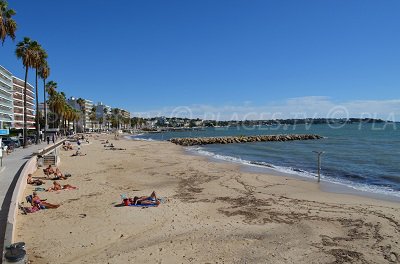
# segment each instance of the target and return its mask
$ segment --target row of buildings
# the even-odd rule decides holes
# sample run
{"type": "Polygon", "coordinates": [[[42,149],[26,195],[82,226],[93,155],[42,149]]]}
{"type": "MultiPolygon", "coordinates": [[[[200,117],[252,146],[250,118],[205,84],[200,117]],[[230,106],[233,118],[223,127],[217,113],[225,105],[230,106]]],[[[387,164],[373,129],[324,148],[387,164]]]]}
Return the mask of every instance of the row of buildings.
{"type": "MultiPolygon", "coordinates": [[[[22,129],[24,122],[24,99],[23,97],[24,81],[14,75],[0,64],[0,129],[12,129],[22,129]]],[[[100,102],[95,105],[92,100],[84,99],[85,103],[83,109],[81,107],[78,102],[78,98],[70,97],[66,102],[73,108],[82,112],[82,118],[78,123],[78,127],[81,130],[85,129],[89,131],[93,129],[98,129],[106,127],[110,127],[109,120],[109,116],[115,114],[112,110],[113,108],[100,102]],[[93,107],[95,107],[95,111],[96,119],[92,118],[93,107]]],[[[35,129],[35,119],[36,109],[44,114],[44,103],[40,103],[38,107],[35,106],[35,97],[34,88],[31,84],[27,83],[27,128],[31,130],[35,129]]],[[[123,120],[130,119],[130,112],[123,109],[118,109],[118,116],[123,120]]],[[[120,128],[124,127],[124,123],[122,121],[120,128]]]]}

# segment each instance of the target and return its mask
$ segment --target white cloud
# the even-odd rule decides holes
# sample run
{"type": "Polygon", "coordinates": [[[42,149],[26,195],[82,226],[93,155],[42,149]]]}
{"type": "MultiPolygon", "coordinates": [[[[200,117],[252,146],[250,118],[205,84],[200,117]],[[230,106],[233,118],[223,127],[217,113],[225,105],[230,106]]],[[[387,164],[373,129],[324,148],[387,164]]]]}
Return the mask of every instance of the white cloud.
{"type": "Polygon", "coordinates": [[[291,118],[342,118],[351,117],[380,118],[385,120],[400,121],[400,99],[386,100],[358,100],[342,102],[335,102],[328,97],[320,96],[311,96],[307,97],[290,98],[286,100],[278,102],[271,102],[264,105],[255,105],[248,101],[244,102],[239,105],[206,105],[200,104],[181,106],[173,106],[160,109],[140,112],[133,112],[132,116],[151,117],[158,116],[195,118],[221,120],[245,120],[291,118]]]}

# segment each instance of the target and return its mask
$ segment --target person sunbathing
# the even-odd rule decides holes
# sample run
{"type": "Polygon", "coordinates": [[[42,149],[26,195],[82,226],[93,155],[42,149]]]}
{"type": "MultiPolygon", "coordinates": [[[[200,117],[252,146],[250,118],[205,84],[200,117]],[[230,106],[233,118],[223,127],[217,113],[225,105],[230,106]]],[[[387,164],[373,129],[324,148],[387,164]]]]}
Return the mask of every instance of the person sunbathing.
{"type": "Polygon", "coordinates": [[[39,179],[34,179],[32,178],[32,174],[28,174],[27,183],[27,184],[36,185],[41,185],[45,183],[45,182],[39,179]]]}
{"type": "Polygon", "coordinates": [[[150,196],[145,196],[139,197],[135,196],[131,203],[135,205],[152,205],[154,204],[159,205],[160,203],[159,198],[158,200],[155,191],[153,191],[150,196]]]}
{"type": "Polygon", "coordinates": [[[51,192],[51,191],[68,190],[73,190],[78,188],[68,184],[64,185],[59,184],[57,181],[53,181],[53,187],[51,187],[46,191],[51,192]]]}
{"type": "Polygon", "coordinates": [[[47,200],[42,200],[37,194],[36,192],[33,192],[32,201],[32,206],[37,206],[41,209],[54,209],[59,207],[61,205],[56,204],[52,204],[45,201],[47,200]]]}
{"type": "Polygon", "coordinates": [[[51,165],[50,164],[47,168],[43,169],[43,171],[46,176],[51,176],[49,175],[54,174],[54,171],[51,165]]]}
{"type": "Polygon", "coordinates": [[[78,150],[77,149],[76,153],[72,154],[71,157],[80,156],[85,156],[88,154],[83,154],[78,150]]]}
{"type": "Polygon", "coordinates": [[[69,143],[65,144],[63,144],[63,149],[66,151],[74,149],[73,148],[71,144],[69,143]]]}
{"type": "Polygon", "coordinates": [[[65,180],[67,179],[62,173],[59,169],[60,168],[56,168],[55,172],[54,173],[55,178],[53,179],[60,179],[65,180]]]}

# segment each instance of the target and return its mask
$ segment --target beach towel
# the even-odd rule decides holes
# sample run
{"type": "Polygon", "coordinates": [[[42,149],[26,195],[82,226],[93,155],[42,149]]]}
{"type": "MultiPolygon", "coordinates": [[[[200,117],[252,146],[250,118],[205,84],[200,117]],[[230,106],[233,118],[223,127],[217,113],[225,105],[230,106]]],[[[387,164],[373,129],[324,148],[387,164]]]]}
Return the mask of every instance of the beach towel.
{"type": "Polygon", "coordinates": [[[136,204],[132,204],[128,206],[139,207],[155,207],[159,205],[155,204],[138,204],[134,205],[136,204]]]}

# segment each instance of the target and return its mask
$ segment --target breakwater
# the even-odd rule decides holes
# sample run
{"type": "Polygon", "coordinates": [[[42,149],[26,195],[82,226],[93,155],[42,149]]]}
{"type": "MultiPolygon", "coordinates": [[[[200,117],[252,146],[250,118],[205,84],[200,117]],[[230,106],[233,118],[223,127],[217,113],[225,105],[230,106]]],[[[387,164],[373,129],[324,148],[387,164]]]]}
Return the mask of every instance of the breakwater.
{"type": "Polygon", "coordinates": [[[308,140],[314,140],[324,138],[318,135],[312,134],[294,134],[292,135],[267,135],[245,136],[238,136],[216,137],[207,137],[185,138],[171,138],[169,141],[178,145],[187,146],[199,145],[216,144],[222,144],[241,143],[256,142],[277,141],[281,141],[308,140]]]}

